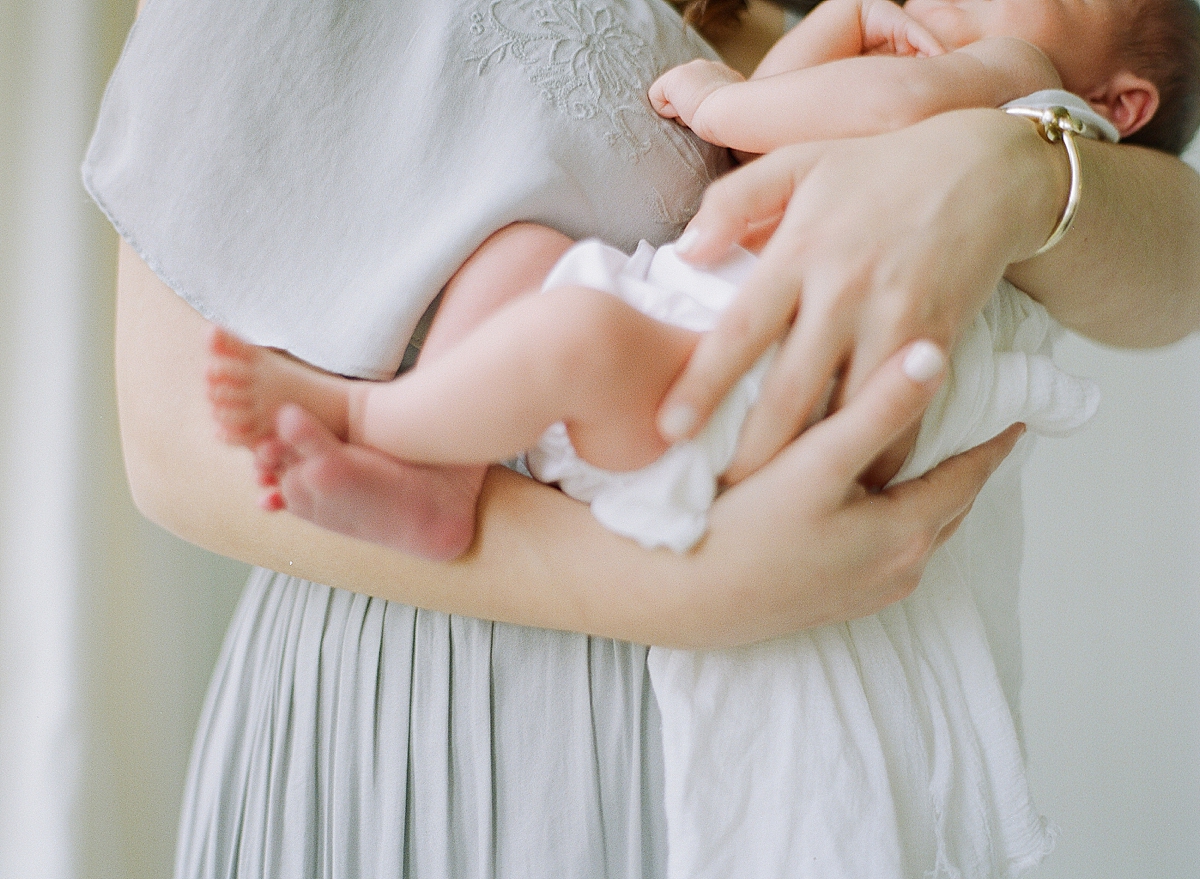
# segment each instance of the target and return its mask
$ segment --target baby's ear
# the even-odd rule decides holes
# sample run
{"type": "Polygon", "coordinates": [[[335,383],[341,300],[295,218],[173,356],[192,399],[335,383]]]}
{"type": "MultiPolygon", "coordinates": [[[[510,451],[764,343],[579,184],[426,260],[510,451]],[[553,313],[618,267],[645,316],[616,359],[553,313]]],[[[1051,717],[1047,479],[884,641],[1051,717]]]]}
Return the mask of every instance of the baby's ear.
{"type": "Polygon", "coordinates": [[[1085,97],[1094,109],[1114,124],[1123,139],[1140,129],[1152,118],[1159,106],[1159,93],[1156,85],[1150,81],[1129,71],[1121,71],[1112,77],[1109,81],[1094,92],[1085,97]]]}

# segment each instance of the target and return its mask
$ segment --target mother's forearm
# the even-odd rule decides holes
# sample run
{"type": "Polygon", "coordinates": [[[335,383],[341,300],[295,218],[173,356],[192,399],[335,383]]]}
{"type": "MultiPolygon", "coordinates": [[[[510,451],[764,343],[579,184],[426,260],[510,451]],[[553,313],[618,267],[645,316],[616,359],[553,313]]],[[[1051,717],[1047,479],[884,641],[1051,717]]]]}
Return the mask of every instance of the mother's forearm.
{"type": "Polygon", "coordinates": [[[477,539],[462,559],[446,564],[428,562],[327,531],[290,515],[260,511],[250,456],[217,441],[204,387],[206,321],[158,279],[127,245],[122,243],[118,299],[117,374],[123,444],[130,484],[136,503],[147,517],[187,540],[224,555],[314,581],[427,608],[495,620],[604,635],[643,643],[700,646],[746,642],[830,620],[846,604],[839,596],[830,606],[814,600],[810,613],[794,589],[786,602],[768,588],[754,588],[765,575],[760,565],[722,565],[719,539],[711,550],[688,556],[645,551],[597,526],[586,506],[502,468],[491,468],[481,499],[477,539]]]}
{"type": "Polygon", "coordinates": [[[1126,347],[1143,347],[1171,343],[1200,328],[1200,174],[1175,157],[1148,149],[1080,141],[1083,194],[1075,223],[1061,242],[1044,255],[1009,267],[1007,278],[1045,304],[1061,323],[1098,342],[1126,347]]]}

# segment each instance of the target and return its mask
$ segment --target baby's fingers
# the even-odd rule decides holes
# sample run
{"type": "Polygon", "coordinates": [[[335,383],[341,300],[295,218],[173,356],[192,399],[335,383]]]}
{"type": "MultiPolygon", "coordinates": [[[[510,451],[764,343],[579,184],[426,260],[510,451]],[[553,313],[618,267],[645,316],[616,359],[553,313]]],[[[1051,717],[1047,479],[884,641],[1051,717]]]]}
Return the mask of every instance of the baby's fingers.
{"type": "Polygon", "coordinates": [[[862,23],[864,34],[864,48],[868,54],[877,54],[907,56],[930,56],[944,54],[944,49],[934,36],[899,6],[892,3],[873,3],[865,7],[865,17],[862,23]]]}
{"type": "Polygon", "coordinates": [[[662,76],[652,84],[648,92],[648,98],[654,111],[664,118],[678,118],[681,113],[673,106],[671,97],[673,74],[673,69],[662,76]]]}
{"type": "Polygon", "coordinates": [[[715,91],[723,86],[744,81],[744,77],[722,64],[704,59],[696,59],[668,71],[652,84],[648,93],[649,102],[658,114],[667,118],[678,118],[685,124],[690,125],[693,117],[702,102],[715,91]]]}
{"type": "Polygon", "coordinates": [[[914,21],[906,30],[906,40],[911,51],[918,56],[929,57],[944,54],[945,50],[936,38],[922,26],[914,21]]]}

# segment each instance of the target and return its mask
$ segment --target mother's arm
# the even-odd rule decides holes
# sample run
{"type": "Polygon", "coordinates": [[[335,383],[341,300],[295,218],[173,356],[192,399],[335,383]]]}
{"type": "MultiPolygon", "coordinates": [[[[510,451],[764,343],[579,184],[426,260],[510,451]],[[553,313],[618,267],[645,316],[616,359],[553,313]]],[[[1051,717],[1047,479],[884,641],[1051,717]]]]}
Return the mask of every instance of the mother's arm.
{"type": "Polygon", "coordinates": [[[216,552],[311,580],[445,612],[674,646],[713,646],[743,643],[872,612],[912,590],[931,549],[952,529],[990,473],[1011,446],[1015,434],[946,464],[926,478],[868,497],[855,480],[865,465],[920,413],[937,383],[907,379],[895,357],[865,387],[861,402],[809,432],[761,473],[722,496],[712,510],[710,534],[690,556],[642,550],[596,525],[586,506],[502,468],[492,468],[484,486],[476,543],[464,558],[449,564],[427,562],[329,532],[284,513],[265,513],[258,508],[250,456],[217,442],[204,392],[206,322],[157,278],[125,243],[121,245],[116,340],[118,399],[127,471],[136,503],[149,518],[180,536],[216,552]]]}
{"type": "Polygon", "coordinates": [[[1200,328],[1200,174],[1176,157],[1138,146],[1118,146],[1080,140],[1084,197],[1069,235],[1043,256],[1009,266],[1008,279],[1043,303],[1062,324],[1096,341],[1120,347],[1149,347],[1172,343],[1200,328]]]}

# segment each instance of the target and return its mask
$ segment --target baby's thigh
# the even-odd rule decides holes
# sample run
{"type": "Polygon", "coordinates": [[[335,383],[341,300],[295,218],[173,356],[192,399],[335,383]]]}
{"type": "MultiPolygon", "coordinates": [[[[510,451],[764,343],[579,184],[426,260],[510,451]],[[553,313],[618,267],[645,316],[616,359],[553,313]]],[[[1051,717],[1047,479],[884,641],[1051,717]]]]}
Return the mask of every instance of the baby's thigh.
{"type": "Polygon", "coordinates": [[[568,427],[579,454],[592,463],[612,469],[628,469],[650,463],[668,448],[656,428],[656,415],[661,400],[690,357],[699,338],[698,333],[651,318],[611,293],[580,286],[567,286],[544,291],[528,303],[537,307],[538,317],[530,327],[530,344],[544,350],[546,367],[554,370],[559,382],[568,387],[568,427]],[[614,456],[601,450],[613,448],[614,456]]]}
{"type": "Polygon", "coordinates": [[[461,339],[499,309],[523,295],[537,291],[552,267],[573,242],[560,232],[534,223],[518,222],[501,228],[486,239],[457,271],[443,289],[442,302],[423,348],[425,357],[435,356],[461,339]]]}

